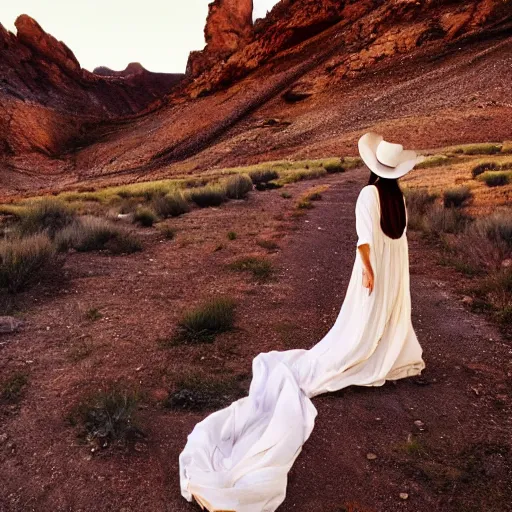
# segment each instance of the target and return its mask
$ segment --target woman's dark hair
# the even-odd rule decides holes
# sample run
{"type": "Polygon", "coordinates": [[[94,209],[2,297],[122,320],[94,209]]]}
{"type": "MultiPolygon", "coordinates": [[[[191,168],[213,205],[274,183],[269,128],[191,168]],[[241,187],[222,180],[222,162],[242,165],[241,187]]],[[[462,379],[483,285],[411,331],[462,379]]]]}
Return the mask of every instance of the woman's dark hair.
{"type": "Polygon", "coordinates": [[[406,214],[403,194],[397,179],[391,179],[379,177],[372,170],[367,184],[376,186],[378,190],[380,203],[380,223],[382,231],[389,237],[393,239],[401,238],[406,225],[406,214]]]}

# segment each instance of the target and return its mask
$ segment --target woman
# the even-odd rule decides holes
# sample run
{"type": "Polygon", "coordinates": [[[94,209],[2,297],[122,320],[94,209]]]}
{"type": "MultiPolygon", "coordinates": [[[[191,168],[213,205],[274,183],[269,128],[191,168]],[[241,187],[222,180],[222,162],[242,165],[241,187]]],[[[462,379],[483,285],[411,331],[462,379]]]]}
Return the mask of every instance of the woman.
{"type": "Polygon", "coordinates": [[[317,412],[310,399],[316,395],[341,389],[350,385],[381,386],[387,381],[419,374],[425,366],[421,349],[411,324],[411,311],[405,201],[396,180],[414,168],[417,158],[413,151],[404,151],[401,145],[387,143],[379,134],[367,133],[359,141],[359,149],[362,159],[371,170],[370,183],[362,189],[356,203],[356,231],[358,236],[356,257],[346,295],[335,323],[326,335],[312,348],[262,353],[253,359],[253,375],[249,395],[210,415],[195,426],[179,459],[181,492],[188,501],[194,499],[209,511],[274,512],[285,498],[288,471],[311,433],[317,412]]]}

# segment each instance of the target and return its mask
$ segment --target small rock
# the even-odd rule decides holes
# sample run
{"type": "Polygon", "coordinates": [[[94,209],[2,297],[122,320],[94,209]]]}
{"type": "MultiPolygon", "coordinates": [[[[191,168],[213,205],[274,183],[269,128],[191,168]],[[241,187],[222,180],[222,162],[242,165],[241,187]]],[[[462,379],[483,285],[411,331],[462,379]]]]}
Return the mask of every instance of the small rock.
{"type": "Polygon", "coordinates": [[[512,265],[512,258],[507,258],[501,262],[501,266],[504,268],[510,268],[512,265]]]}
{"type": "Polygon", "coordinates": [[[6,442],[8,438],[8,434],[4,433],[2,434],[0,434],[0,444],[2,444],[6,442]]]}
{"type": "Polygon", "coordinates": [[[402,500],[407,500],[409,496],[408,493],[403,493],[405,492],[399,494],[399,495],[402,500]]]}
{"type": "Polygon", "coordinates": [[[474,299],[472,297],[468,296],[464,296],[461,300],[462,303],[470,305],[474,303],[474,299]]]}
{"type": "Polygon", "coordinates": [[[422,429],[424,426],[424,422],[423,422],[420,420],[415,420],[414,423],[418,428],[422,429]]]}
{"type": "Polygon", "coordinates": [[[369,452],[368,454],[367,452],[366,458],[369,460],[373,460],[377,459],[377,455],[375,453],[369,452]]]}
{"type": "Polygon", "coordinates": [[[25,324],[20,320],[11,316],[0,316],[0,334],[5,333],[9,333],[16,332],[25,324]]]}

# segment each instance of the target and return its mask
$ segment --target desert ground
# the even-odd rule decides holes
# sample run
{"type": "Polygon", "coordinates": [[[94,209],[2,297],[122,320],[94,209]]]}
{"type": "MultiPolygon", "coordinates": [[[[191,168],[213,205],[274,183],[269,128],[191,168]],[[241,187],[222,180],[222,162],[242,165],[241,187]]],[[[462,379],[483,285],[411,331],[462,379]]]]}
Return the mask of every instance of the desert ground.
{"type": "MultiPolygon", "coordinates": [[[[234,199],[215,207],[196,208],[146,228],[137,223],[128,226],[143,248],[131,254],[112,255],[108,250],[66,251],[58,269],[15,294],[2,293],[4,311],[24,324],[14,332],[0,335],[1,400],[0,419],[0,509],[7,512],[50,511],[183,511],[200,509],[180,497],[177,459],[195,423],[248,391],[253,357],[263,351],[313,347],[329,329],[340,310],[355,256],[355,200],[369,173],[361,165],[315,176],[314,172],[276,188],[250,191],[244,199],[234,199]],[[211,339],[182,342],[175,332],[184,313],[210,299],[229,298],[235,305],[233,326],[211,339]],[[91,428],[91,410],[96,417],[107,408],[103,392],[133,398],[134,406],[120,430],[105,433],[91,428]]],[[[283,512],[506,511],[511,509],[512,478],[511,447],[512,364],[510,339],[504,319],[510,306],[471,288],[476,284],[511,268],[475,272],[449,248],[460,234],[422,228],[416,217],[408,230],[414,327],[424,351],[426,367],[422,375],[375,388],[349,388],[313,399],[319,413],[314,431],[290,472],[283,512]]],[[[499,211],[510,218],[511,184],[489,187],[470,171],[485,162],[503,166],[511,159],[507,154],[470,156],[454,148],[431,152],[430,160],[403,180],[403,188],[441,193],[451,187],[469,187],[473,196],[458,209],[481,219],[499,211]]],[[[99,189],[64,198],[72,205],[82,203],[82,213],[112,216],[125,206],[127,190],[105,205],[78,195],[104,193],[99,189]]],[[[3,205],[4,225],[9,226],[17,204],[3,205]]]]}

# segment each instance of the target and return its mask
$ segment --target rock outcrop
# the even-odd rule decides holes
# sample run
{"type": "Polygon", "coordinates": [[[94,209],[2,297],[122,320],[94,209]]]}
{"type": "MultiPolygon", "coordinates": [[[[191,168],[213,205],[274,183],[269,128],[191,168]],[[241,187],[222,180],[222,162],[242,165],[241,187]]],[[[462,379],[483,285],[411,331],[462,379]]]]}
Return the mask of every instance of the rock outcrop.
{"type": "Polygon", "coordinates": [[[20,15],[16,21],[17,35],[10,32],[0,25],[0,157],[20,155],[30,151],[55,156],[73,149],[74,142],[80,135],[84,124],[138,113],[169,92],[181,79],[183,75],[155,73],[131,67],[126,74],[103,76],[82,69],[72,51],[64,44],[45,32],[38,23],[27,15],[20,15]]]}
{"type": "MultiPolygon", "coordinates": [[[[254,36],[235,51],[211,65],[211,53],[208,45],[202,52],[196,52],[191,56],[192,62],[200,62],[203,57],[210,62],[209,66],[190,66],[188,72],[195,80],[189,91],[193,98],[225,87],[256,69],[276,55],[287,51],[292,58],[294,51],[301,51],[304,45],[315,43],[315,36],[334,26],[330,46],[336,49],[331,60],[327,63],[326,70],[331,78],[354,77],[377,62],[392,56],[409,52],[434,40],[441,40],[447,43],[463,35],[476,33],[498,21],[511,16],[512,6],[510,0],[475,0],[471,1],[443,0],[349,0],[345,1],[329,0],[281,0],[265,19],[258,20],[254,27],[254,36]]],[[[319,52],[324,49],[317,46],[313,51],[319,52]]]]}
{"type": "Polygon", "coordinates": [[[216,0],[209,4],[209,11],[204,31],[206,46],[202,52],[191,52],[187,66],[187,75],[196,76],[218,62],[226,59],[250,41],[253,34],[252,14],[253,10],[253,0],[216,0]]]}

